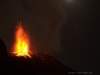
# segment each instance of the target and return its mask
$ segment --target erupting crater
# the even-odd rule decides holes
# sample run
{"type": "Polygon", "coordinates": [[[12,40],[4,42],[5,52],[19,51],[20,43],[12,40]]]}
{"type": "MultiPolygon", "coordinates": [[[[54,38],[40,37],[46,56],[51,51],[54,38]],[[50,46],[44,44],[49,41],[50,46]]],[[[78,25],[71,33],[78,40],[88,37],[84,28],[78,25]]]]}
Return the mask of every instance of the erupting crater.
{"type": "Polygon", "coordinates": [[[16,56],[21,57],[19,56],[23,57],[21,56],[26,57],[30,57],[31,59],[31,54],[30,56],[31,52],[29,49],[30,49],[30,42],[28,41],[30,41],[27,31],[25,31],[24,26],[23,28],[22,22],[19,22],[16,28],[15,36],[15,40],[13,48],[13,54],[16,56]]]}

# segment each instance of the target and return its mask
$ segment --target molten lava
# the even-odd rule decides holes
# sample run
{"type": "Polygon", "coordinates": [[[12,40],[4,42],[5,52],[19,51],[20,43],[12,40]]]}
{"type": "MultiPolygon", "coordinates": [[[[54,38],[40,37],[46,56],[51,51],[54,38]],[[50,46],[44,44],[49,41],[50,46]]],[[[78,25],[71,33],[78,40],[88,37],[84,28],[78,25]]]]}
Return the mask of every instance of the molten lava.
{"type": "Polygon", "coordinates": [[[15,41],[14,48],[12,49],[14,49],[13,53],[17,56],[22,56],[27,57],[27,56],[31,58],[30,52],[29,49],[30,45],[29,41],[29,37],[27,33],[24,29],[21,22],[19,23],[18,24],[17,29],[15,35],[15,41]]]}

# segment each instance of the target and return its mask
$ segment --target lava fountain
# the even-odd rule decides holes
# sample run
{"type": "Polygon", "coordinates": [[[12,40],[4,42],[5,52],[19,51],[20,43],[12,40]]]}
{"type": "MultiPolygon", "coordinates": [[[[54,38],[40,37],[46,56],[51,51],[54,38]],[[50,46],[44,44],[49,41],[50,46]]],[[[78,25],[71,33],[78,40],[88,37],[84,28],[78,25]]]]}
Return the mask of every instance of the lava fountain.
{"type": "Polygon", "coordinates": [[[23,27],[22,22],[18,23],[18,24],[16,28],[15,39],[13,51],[14,55],[18,56],[18,57],[22,56],[26,57],[30,57],[31,59],[31,54],[30,56],[31,51],[29,50],[30,46],[29,37],[27,33],[23,27]]]}

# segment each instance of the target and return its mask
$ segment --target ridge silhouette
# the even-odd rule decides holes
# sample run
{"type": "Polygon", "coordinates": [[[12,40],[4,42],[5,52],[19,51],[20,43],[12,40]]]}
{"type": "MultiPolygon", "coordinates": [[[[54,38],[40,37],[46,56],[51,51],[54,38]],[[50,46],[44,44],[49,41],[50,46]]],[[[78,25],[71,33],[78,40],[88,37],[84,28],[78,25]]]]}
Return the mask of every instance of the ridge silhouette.
{"type": "Polygon", "coordinates": [[[0,60],[1,62],[0,63],[4,63],[6,60],[8,56],[6,47],[4,42],[0,39],[0,60]]]}

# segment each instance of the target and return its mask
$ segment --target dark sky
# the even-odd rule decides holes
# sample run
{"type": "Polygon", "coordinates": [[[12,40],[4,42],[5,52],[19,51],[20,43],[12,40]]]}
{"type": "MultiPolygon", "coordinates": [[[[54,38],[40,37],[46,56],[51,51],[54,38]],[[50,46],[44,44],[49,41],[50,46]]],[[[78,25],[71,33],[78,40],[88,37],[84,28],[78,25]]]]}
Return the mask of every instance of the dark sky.
{"type": "MultiPolygon", "coordinates": [[[[89,72],[100,73],[100,40],[99,42],[100,36],[100,32],[99,11],[100,10],[99,7],[100,6],[98,1],[96,0],[74,0],[70,1],[70,2],[66,0],[65,11],[66,9],[67,17],[67,21],[64,25],[61,31],[62,49],[63,50],[61,54],[60,53],[60,57],[59,54],[55,55],[57,58],[58,59],[67,66],[69,66],[69,67],[79,71],[84,71],[89,72]]],[[[94,75],[96,75],[95,73],[94,75]]]]}
{"type": "Polygon", "coordinates": [[[8,49],[12,48],[11,47],[14,36],[13,34],[15,29],[16,22],[20,21],[21,20],[25,22],[29,29],[30,35],[31,33],[32,42],[34,42],[36,43],[32,43],[36,46],[38,45],[39,48],[37,48],[38,50],[46,48],[44,49],[48,50],[49,49],[53,51],[52,49],[57,49],[59,45],[59,40],[58,35],[56,35],[59,25],[63,23],[63,20],[65,20],[65,18],[67,18],[66,23],[63,24],[62,28],[60,28],[60,33],[61,46],[60,51],[56,51],[53,54],[57,59],[67,66],[73,69],[81,72],[85,71],[86,72],[91,72],[95,73],[94,75],[100,71],[100,62],[99,54],[100,46],[99,42],[100,37],[99,36],[100,32],[99,25],[100,25],[99,20],[99,4],[98,0],[70,0],[72,1],[65,0],[65,2],[62,2],[63,8],[65,12],[67,15],[67,17],[66,17],[62,17],[65,16],[61,9],[59,5],[57,5],[56,0],[34,0],[33,4],[31,1],[32,0],[8,0],[10,1],[4,0],[0,0],[0,23],[1,23],[0,28],[0,36],[6,44],[8,49]]]}

